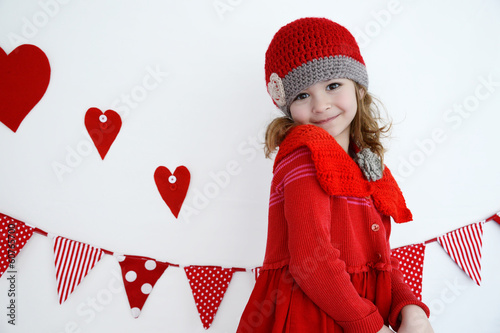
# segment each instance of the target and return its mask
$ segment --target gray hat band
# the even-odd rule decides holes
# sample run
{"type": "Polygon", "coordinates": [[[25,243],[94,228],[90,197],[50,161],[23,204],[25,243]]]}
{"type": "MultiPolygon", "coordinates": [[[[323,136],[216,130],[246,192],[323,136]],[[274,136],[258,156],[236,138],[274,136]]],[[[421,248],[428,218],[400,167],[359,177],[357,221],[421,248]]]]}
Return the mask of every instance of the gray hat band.
{"type": "Polygon", "coordinates": [[[291,117],[289,108],[294,99],[301,91],[318,82],[338,78],[345,78],[350,79],[362,85],[367,89],[368,87],[368,75],[365,65],[349,57],[343,56],[331,56],[318,59],[314,59],[294,69],[290,72],[282,79],[285,96],[286,104],[280,107],[282,112],[291,117]]]}

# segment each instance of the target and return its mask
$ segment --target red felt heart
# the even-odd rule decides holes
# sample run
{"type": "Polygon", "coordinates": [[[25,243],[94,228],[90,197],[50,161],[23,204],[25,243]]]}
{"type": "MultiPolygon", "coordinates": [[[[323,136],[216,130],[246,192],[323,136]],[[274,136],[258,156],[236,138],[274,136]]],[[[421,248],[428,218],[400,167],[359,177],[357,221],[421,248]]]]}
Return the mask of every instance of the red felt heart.
{"type": "Polygon", "coordinates": [[[95,145],[102,159],[104,159],[107,153],[119,132],[122,124],[121,118],[119,114],[112,110],[108,110],[103,113],[99,108],[90,108],[85,115],[85,125],[89,134],[95,145]]]}
{"type": "Polygon", "coordinates": [[[190,171],[184,166],[178,166],[172,175],[169,169],[163,166],[159,166],[154,173],[154,179],[161,196],[175,217],[177,218],[187,193],[190,182],[190,171]]]}
{"type": "Polygon", "coordinates": [[[45,93],[50,80],[50,64],[44,52],[34,45],[25,44],[20,46],[15,49],[8,55],[0,48],[0,121],[15,133],[22,121],[33,108],[38,103],[45,93]]]}

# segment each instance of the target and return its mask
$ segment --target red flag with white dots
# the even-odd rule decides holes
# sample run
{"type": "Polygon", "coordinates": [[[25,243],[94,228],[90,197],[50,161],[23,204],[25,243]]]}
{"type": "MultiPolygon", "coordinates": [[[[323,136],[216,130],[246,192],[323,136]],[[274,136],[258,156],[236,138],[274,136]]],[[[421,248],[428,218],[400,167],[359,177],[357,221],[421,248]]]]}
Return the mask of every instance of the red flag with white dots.
{"type": "Polygon", "coordinates": [[[194,299],[203,325],[206,330],[211,326],[219,306],[228,287],[234,273],[234,268],[225,268],[214,266],[188,266],[184,268],[191,287],[194,299]]]}
{"type": "Polygon", "coordinates": [[[169,264],[155,260],[151,258],[136,256],[117,256],[117,258],[121,267],[124,285],[133,317],[138,318],[147,299],[157,281],[169,266],[169,264]]]}
{"type": "Polygon", "coordinates": [[[420,302],[423,298],[421,297],[423,273],[423,265],[425,253],[425,244],[421,243],[422,244],[415,244],[397,248],[391,250],[391,256],[399,260],[400,264],[399,270],[403,273],[405,283],[410,286],[411,289],[420,302]]]}
{"type": "Polygon", "coordinates": [[[33,233],[33,229],[22,222],[4,214],[0,213],[0,278],[7,269],[14,270],[15,268],[15,261],[14,259],[31,237],[33,233]]]}

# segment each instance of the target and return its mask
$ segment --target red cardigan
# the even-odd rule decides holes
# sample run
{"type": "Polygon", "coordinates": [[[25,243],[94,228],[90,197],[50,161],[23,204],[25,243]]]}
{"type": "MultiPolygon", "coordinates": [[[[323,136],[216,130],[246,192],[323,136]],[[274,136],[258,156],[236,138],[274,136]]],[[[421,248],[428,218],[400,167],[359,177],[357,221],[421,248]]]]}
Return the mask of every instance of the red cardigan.
{"type": "Polygon", "coordinates": [[[429,315],[429,310],[425,304],[417,300],[410,288],[404,283],[397,260],[391,259],[389,240],[391,227],[390,216],[398,223],[411,221],[412,217],[401,192],[389,169],[385,166],[382,178],[374,182],[367,181],[359,167],[328,132],[314,125],[302,125],[292,129],[280,146],[275,162],[270,197],[268,239],[263,269],[275,269],[288,265],[291,274],[308,297],[343,327],[346,332],[367,332],[387,321],[394,329],[399,327],[398,315],[403,306],[416,303],[429,315]],[[390,296],[390,306],[385,310],[378,309],[372,302],[359,296],[351,281],[351,275],[369,269],[390,272],[390,289],[383,293],[390,296]]]}

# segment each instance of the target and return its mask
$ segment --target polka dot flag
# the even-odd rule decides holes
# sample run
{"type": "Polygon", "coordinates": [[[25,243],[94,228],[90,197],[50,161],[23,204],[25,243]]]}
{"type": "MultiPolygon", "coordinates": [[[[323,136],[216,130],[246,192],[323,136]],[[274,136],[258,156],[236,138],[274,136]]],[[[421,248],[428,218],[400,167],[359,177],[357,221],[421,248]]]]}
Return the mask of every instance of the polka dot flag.
{"type": "Polygon", "coordinates": [[[408,284],[415,295],[421,302],[422,299],[421,294],[422,288],[423,266],[425,251],[425,244],[421,243],[422,244],[415,244],[402,247],[391,250],[391,256],[398,259],[400,263],[400,270],[403,274],[405,283],[408,284]]]}
{"type": "Polygon", "coordinates": [[[169,266],[169,264],[145,257],[135,256],[117,256],[117,258],[121,267],[124,285],[133,317],[138,318],[147,299],[157,281],[169,266]]]}
{"type": "Polygon", "coordinates": [[[207,329],[211,326],[217,311],[234,273],[234,268],[225,268],[214,266],[188,266],[184,268],[191,287],[194,299],[204,328],[207,329]]]}
{"type": "Polygon", "coordinates": [[[15,261],[14,259],[31,237],[33,233],[33,229],[22,222],[1,213],[0,214],[0,278],[7,269],[15,269],[15,261]]]}

